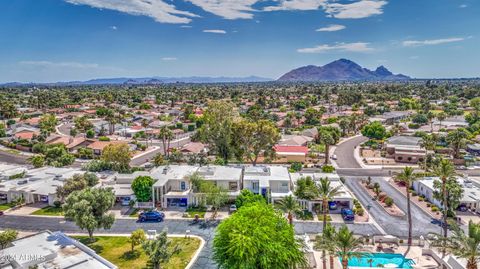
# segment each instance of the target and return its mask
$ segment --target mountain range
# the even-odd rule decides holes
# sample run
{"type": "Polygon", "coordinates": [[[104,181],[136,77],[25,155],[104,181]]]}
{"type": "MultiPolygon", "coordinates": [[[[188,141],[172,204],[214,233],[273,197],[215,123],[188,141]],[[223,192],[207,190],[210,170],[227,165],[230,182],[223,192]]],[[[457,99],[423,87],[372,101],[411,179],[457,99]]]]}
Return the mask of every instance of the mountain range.
{"type": "Polygon", "coordinates": [[[396,75],[389,71],[386,67],[382,66],[373,71],[362,67],[353,61],[346,59],[339,59],[323,66],[318,66],[310,65],[301,67],[293,70],[285,74],[278,79],[278,81],[285,82],[316,81],[383,81],[406,80],[410,79],[410,77],[400,74],[396,75]]]}

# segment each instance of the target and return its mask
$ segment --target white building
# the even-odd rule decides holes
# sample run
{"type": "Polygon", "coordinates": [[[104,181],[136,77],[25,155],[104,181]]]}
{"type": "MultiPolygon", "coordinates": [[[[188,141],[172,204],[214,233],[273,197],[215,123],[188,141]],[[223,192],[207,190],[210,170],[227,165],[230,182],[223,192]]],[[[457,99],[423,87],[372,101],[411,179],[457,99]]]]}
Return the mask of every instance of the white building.
{"type": "Polygon", "coordinates": [[[60,232],[55,232],[45,231],[16,240],[10,246],[0,251],[0,268],[8,269],[39,268],[59,268],[82,269],[88,269],[92,268],[99,269],[116,269],[118,267],[98,255],[91,249],[79,242],[71,238],[60,232]]]}
{"type": "Polygon", "coordinates": [[[292,194],[292,182],[287,168],[282,166],[247,166],[244,168],[243,183],[243,189],[248,189],[256,194],[260,194],[269,200],[269,202],[274,202],[283,198],[284,197],[292,194]]]}
{"type": "MultiPolygon", "coordinates": [[[[291,173],[292,181],[295,187],[299,179],[306,177],[311,177],[318,185],[321,178],[327,178],[330,182],[331,188],[339,188],[338,193],[330,202],[334,203],[336,209],[330,209],[331,213],[339,212],[342,208],[346,208],[353,209],[353,202],[354,198],[352,194],[342,182],[338,174],[334,173],[291,173]]],[[[322,200],[312,200],[308,201],[304,200],[299,200],[300,203],[303,208],[313,211],[314,207],[318,207],[322,205],[322,200]]]]}
{"type": "Polygon", "coordinates": [[[0,181],[0,199],[6,200],[6,202],[10,202],[22,197],[27,204],[39,202],[44,202],[53,207],[55,201],[57,200],[56,190],[58,186],[63,186],[65,180],[72,177],[76,174],[82,174],[85,172],[78,169],[68,168],[44,167],[38,169],[26,170],[22,178],[0,181]]]}
{"type": "Polygon", "coordinates": [[[242,176],[242,169],[237,167],[221,166],[201,166],[203,167],[184,165],[170,165],[168,166],[161,166],[151,171],[151,175],[156,181],[153,187],[153,196],[155,201],[163,207],[172,207],[179,206],[184,207],[190,205],[197,205],[199,201],[193,192],[188,177],[193,174],[197,173],[202,176],[205,180],[214,182],[214,184],[225,189],[228,193],[231,199],[235,199],[240,192],[242,176]]]}
{"type": "MultiPolygon", "coordinates": [[[[480,207],[480,185],[476,182],[461,177],[457,177],[458,183],[462,186],[464,191],[463,196],[460,202],[460,205],[464,205],[468,208],[478,210],[480,207]]],[[[413,188],[419,195],[423,195],[429,201],[437,206],[437,207],[442,208],[441,201],[436,200],[434,197],[434,180],[441,180],[437,177],[426,177],[421,180],[415,181],[413,184],[413,188]]]]}

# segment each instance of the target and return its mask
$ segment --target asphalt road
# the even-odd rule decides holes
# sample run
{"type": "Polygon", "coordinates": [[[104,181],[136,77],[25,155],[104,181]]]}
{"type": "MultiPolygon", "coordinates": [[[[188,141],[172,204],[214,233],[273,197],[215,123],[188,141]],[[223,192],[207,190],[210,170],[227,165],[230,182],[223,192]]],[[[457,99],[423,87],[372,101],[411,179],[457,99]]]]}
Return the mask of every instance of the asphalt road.
{"type": "Polygon", "coordinates": [[[363,136],[359,136],[351,139],[338,145],[335,150],[334,153],[335,154],[337,158],[336,162],[339,168],[361,168],[354,156],[353,152],[355,147],[368,140],[369,139],[363,136]]]}
{"type": "MultiPolygon", "coordinates": [[[[346,184],[350,190],[354,193],[358,200],[366,207],[369,205],[372,207],[368,211],[370,214],[383,229],[389,234],[404,238],[408,235],[408,224],[406,215],[402,217],[396,217],[389,214],[375,201],[365,192],[360,182],[362,178],[356,177],[346,178],[346,184]]],[[[412,228],[413,237],[417,237],[421,235],[425,236],[429,233],[433,232],[437,233],[440,232],[440,227],[431,223],[432,218],[413,203],[411,203],[413,230],[412,228]]],[[[383,178],[372,178],[372,182],[377,182],[380,184],[381,188],[388,196],[392,197],[395,203],[402,211],[407,212],[407,207],[406,198],[399,192],[391,186],[383,178]]]]}
{"type": "Polygon", "coordinates": [[[17,154],[12,153],[1,150],[0,151],[0,162],[13,164],[17,164],[24,165],[29,164],[28,160],[28,156],[17,154]]]}

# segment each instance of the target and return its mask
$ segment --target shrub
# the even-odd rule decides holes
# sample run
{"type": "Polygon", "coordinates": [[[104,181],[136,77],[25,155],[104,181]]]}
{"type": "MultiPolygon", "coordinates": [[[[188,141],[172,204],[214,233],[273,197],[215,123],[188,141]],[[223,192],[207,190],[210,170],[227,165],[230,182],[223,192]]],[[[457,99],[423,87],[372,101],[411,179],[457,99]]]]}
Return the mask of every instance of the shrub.
{"type": "Polygon", "coordinates": [[[364,215],[364,209],[360,207],[361,208],[356,208],[356,210],[355,210],[357,215],[362,216],[364,215]]]}
{"type": "Polygon", "coordinates": [[[110,141],[110,138],[105,136],[101,136],[100,138],[99,136],[99,141],[110,141]]]}
{"type": "Polygon", "coordinates": [[[53,202],[55,208],[60,208],[61,206],[61,202],[57,200],[55,202],[54,200],[54,204],[53,202]]]}
{"type": "Polygon", "coordinates": [[[390,207],[393,205],[393,199],[390,197],[386,197],[384,201],[387,206],[390,207]]]}
{"type": "Polygon", "coordinates": [[[332,165],[326,165],[322,166],[322,172],[327,173],[332,173],[336,170],[335,169],[332,165]]]}
{"type": "Polygon", "coordinates": [[[431,209],[432,212],[436,212],[439,211],[439,208],[435,206],[432,206],[431,209]]]}

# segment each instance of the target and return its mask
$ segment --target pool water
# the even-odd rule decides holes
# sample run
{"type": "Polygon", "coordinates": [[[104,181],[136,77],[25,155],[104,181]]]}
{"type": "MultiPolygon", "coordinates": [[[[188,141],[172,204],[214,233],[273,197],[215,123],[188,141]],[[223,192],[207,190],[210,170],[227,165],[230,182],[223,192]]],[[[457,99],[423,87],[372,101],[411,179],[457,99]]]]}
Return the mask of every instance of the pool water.
{"type": "Polygon", "coordinates": [[[379,253],[362,253],[366,255],[361,258],[353,258],[349,260],[348,265],[350,267],[374,267],[395,268],[412,268],[415,263],[412,259],[407,259],[401,254],[379,253]],[[371,258],[373,260],[372,265],[368,262],[371,258]]]}

